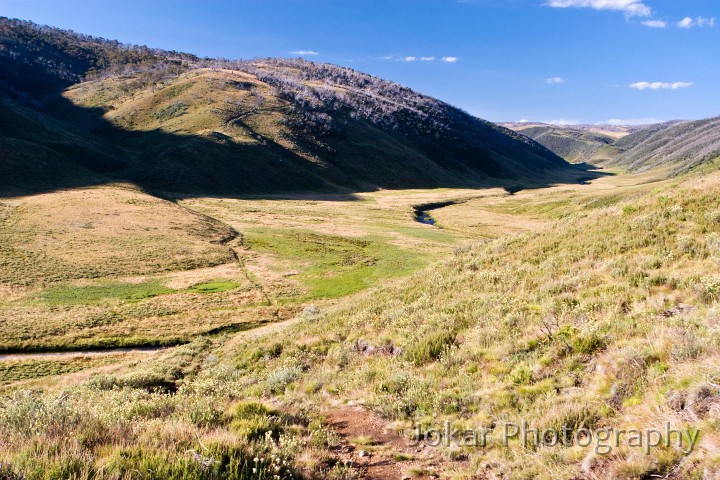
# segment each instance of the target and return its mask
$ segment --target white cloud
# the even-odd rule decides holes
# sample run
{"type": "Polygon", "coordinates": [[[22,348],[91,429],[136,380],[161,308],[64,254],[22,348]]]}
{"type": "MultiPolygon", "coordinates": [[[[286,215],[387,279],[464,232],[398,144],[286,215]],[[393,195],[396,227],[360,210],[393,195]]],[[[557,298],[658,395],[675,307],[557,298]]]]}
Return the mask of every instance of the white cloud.
{"type": "Polygon", "coordinates": [[[690,28],[692,27],[694,23],[693,19],[689,17],[685,17],[684,19],[678,22],[677,26],[680,28],[690,28]]]}
{"type": "MultiPolygon", "coordinates": [[[[386,56],[378,57],[383,60],[390,60],[406,62],[432,62],[438,60],[438,58],[434,56],[418,56],[386,55],[386,56]]],[[[441,60],[445,62],[453,63],[459,60],[455,57],[442,57],[441,60]]]]}
{"type": "Polygon", "coordinates": [[[518,121],[518,123],[529,123],[529,120],[524,118],[518,121]]]}
{"type": "Polygon", "coordinates": [[[647,17],[652,14],[652,9],[648,6],[644,4],[642,0],[547,0],[546,6],[557,8],[591,8],[597,10],[603,10],[620,11],[624,13],[628,16],[636,16],[647,17]]]}
{"type": "Polygon", "coordinates": [[[553,120],[543,123],[547,123],[551,125],[562,126],[568,126],[579,125],[581,121],[577,120],[570,120],[564,119],[559,119],[553,120]]]}
{"type": "Polygon", "coordinates": [[[311,50],[296,50],[298,51],[294,51],[288,52],[295,55],[313,55],[311,56],[319,55],[319,53],[315,51],[311,50]]]}
{"type": "Polygon", "coordinates": [[[657,20],[647,20],[642,22],[641,21],[642,25],[653,28],[665,28],[669,25],[667,21],[657,20]]]}
{"type": "Polygon", "coordinates": [[[559,77],[552,77],[547,79],[546,79],[545,83],[547,84],[556,85],[565,83],[565,81],[563,78],[559,77]]]}
{"type": "Polygon", "coordinates": [[[706,18],[702,17],[697,17],[696,22],[696,23],[699,27],[703,27],[707,26],[710,27],[714,27],[715,25],[715,17],[706,18]]]}
{"type": "Polygon", "coordinates": [[[648,89],[653,90],[659,90],[663,89],[678,90],[678,89],[691,87],[695,83],[691,82],[677,82],[673,83],[663,82],[637,82],[630,85],[630,89],[631,88],[639,90],[644,90],[648,89]]]}
{"type": "Polygon", "coordinates": [[[611,119],[601,123],[599,125],[621,126],[642,125],[647,125],[659,123],[664,121],[656,118],[648,117],[650,118],[641,118],[619,119],[611,119]]]}
{"type": "Polygon", "coordinates": [[[693,27],[715,27],[715,17],[708,18],[699,16],[694,19],[690,17],[686,17],[681,20],[676,24],[680,28],[689,29],[693,27]]]}

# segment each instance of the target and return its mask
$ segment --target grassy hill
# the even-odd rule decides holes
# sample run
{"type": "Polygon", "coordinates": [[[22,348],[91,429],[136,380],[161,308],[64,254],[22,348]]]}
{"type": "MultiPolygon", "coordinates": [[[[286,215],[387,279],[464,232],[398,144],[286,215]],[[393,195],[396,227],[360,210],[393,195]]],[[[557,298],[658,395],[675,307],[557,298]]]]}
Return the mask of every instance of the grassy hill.
{"type": "Polygon", "coordinates": [[[528,446],[519,441],[504,448],[498,439],[483,449],[450,449],[455,458],[471,455],[460,478],[694,478],[702,472],[717,472],[717,409],[720,404],[717,363],[718,237],[718,173],[706,177],[694,176],[681,181],[605,189],[526,193],[517,198],[481,199],[466,208],[464,215],[484,219],[481,209],[530,217],[547,221],[548,230],[514,235],[462,249],[434,268],[389,289],[369,293],[352,306],[335,308],[276,337],[236,353],[235,365],[250,365],[255,349],[266,352],[273,344],[288,345],[301,340],[251,375],[257,382],[298,364],[302,370],[284,390],[283,398],[300,403],[324,402],[323,397],[350,399],[369,406],[396,425],[442,426],[445,420],[459,430],[484,426],[499,436],[504,422],[526,422],[538,430],[564,424],[575,430],[585,428],[661,428],[665,423],[703,433],[691,456],[669,446],[648,453],[625,445],[600,455],[593,448],[528,446]],[[400,357],[382,353],[366,354],[361,347],[366,343],[403,352],[400,357]]]}
{"type": "Polygon", "coordinates": [[[525,123],[509,123],[504,125],[530,137],[569,162],[574,163],[602,164],[614,159],[620,151],[615,145],[617,141],[637,129],[632,127],[592,126],[558,126],[545,124],[525,123]]]}
{"type": "Polygon", "coordinates": [[[561,127],[542,124],[515,123],[506,125],[532,138],[568,161],[575,163],[587,163],[621,167],[636,172],[655,170],[662,176],[668,175],[673,176],[690,171],[702,165],[714,162],[720,155],[720,121],[717,117],[711,119],[688,122],[675,121],[646,126],[632,127],[566,126],[561,127]]]}
{"type": "MultiPolygon", "coordinates": [[[[146,189],[169,192],[230,194],[299,191],[354,191],[381,188],[498,185],[513,188],[588,178],[588,173],[574,168],[530,138],[474,117],[453,107],[402,86],[346,68],[297,60],[270,59],[251,61],[202,60],[190,55],[132,46],[15,20],[0,19],[0,86],[5,92],[1,115],[23,117],[24,128],[2,132],[7,149],[0,168],[7,170],[25,158],[17,140],[31,141],[43,155],[39,173],[67,161],[78,164],[61,167],[79,173],[57,176],[51,181],[39,175],[37,189],[71,176],[71,186],[82,176],[90,182],[120,180],[133,182],[146,189]],[[62,145],[50,139],[47,132],[53,129],[75,139],[62,145]]],[[[19,188],[11,181],[3,181],[1,189],[19,188]]]]}
{"type": "Polygon", "coordinates": [[[50,117],[29,107],[0,96],[0,143],[4,146],[0,151],[0,193],[6,195],[15,195],[107,182],[104,173],[121,168],[124,164],[122,152],[118,149],[81,129],[64,121],[50,117]]]}
{"type": "Polygon", "coordinates": [[[613,164],[639,172],[650,169],[659,168],[666,170],[672,175],[677,175],[714,161],[720,156],[720,117],[710,119],[679,123],[675,122],[656,125],[636,132],[620,140],[615,145],[624,151],[614,160],[613,164]]]}
{"type": "Polygon", "coordinates": [[[565,129],[549,127],[533,127],[522,129],[521,132],[529,136],[571,163],[601,163],[612,158],[617,153],[612,145],[615,139],[609,136],[593,132],[589,132],[571,129],[565,129]]]}

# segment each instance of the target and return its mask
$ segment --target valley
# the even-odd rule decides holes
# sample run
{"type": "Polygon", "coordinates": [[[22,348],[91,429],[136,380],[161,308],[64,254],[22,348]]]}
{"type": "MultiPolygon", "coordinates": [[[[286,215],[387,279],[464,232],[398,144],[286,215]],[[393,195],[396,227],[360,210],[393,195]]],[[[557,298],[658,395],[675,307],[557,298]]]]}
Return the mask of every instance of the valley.
{"type": "Polygon", "coordinates": [[[5,294],[0,305],[5,331],[0,348],[5,353],[168,346],[188,342],[196,336],[235,332],[291,318],[312,302],[326,302],[362,291],[387,279],[404,277],[426,266],[469,241],[483,236],[484,232],[418,224],[413,217],[413,206],[431,201],[508,195],[498,188],[481,191],[444,189],[376,192],[347,195],[303,195],[256,199],[184,198],[174,204],[143,193],[125,184],[81,189],[4,200],[3,245],[7,252],[2,267],[5,294]]]}
{"type": "MultiPolygon", "coordinates": [[[[374,459],[395,458],[392,476],[410,470],[417,479],[441,472],[473,472],[473,449],[451,461],[408,453],[402,443],[372,446],[388,427],[402,436],[408,420],[424,412],[457,421],[484,422],[464,404],[475,394],[463,378],[482,378],[493,409],[531,408],[546,392],[572,390],[568,361],[579,361],[609,342],[607,335],[644,336],[651,323],[627,331],[625,326],[604,323],[604,313],[618,308],[615,293],[621,285],[594,275],[582,255],[551,257],[576,262],[577,267],[555,263],[545,284],[563,294],[534,292],[531,264],[485,270],[484,262],[494,265],[507,247],[531,263],[534,249],[563,248],[564,242],[589,241],[582,251],[602,256],[603,234],[597,220],[654,211],[654,202],[674,189],[678,182],[650,174],[630,174],[617,170],[587,184],[565,185],[509,193],[503,189],[392,190],[341,195],[286,195],[240,198],[185,197],[171,203],[119,184],[4,199],[3,236],[14,241],[18,226],[34,234],[11,246],[15,257],[34,257],[37,271],[7,269],[0,317],[4,324],[3,352],[21,352],[0,358],[0,390],[8,394],[29,389],[41,390],[50,399],[68,392],[109,406],[118,401],[148,408],[158,402],[189,402],[217,420],[182,426],[205,436],[223,426],[223,398],[267,398],[281,410],[303,408],[309,425],[294,434],[313,436],[357,404],[378,412],[377,431],[340,430],[344,436],[321,447],[304,446],[305,454],[332,465],[334,442],[347,451],[338,456],[356,467],[312,467],[338,479],[350,471],[384,472],[353,460],[359,450],[370,451],[374,459]],[[574,355],[533,329],[531,317],[555,312],[563,318],[572,311],[595,320],[570,327],[574,355]],[[551,380],[514,380],[528,360],[506,368],[503,350],[518,349],[518,359],[533,358],[536,347],[546,355],[551,380]],[[452,396],[435,400],[410,397],[408,370],[424,369],[427,388],[452,396]],[[401,358],[353,353],[355,343],[402,345],[401,358]],[[501,406],[503,389],[515,388],[525,404],[501,406]],[[429,208],[437,223],[430,225],[415,220],[415,207],[429,208]],[[506,338],[500,319],[517,315],[516,333],[506,338]],[[557,231],[572,230],[575,224],[589,232],[557,240],[557,231]],[[63,268],[57,268],[55,251],[74,252],[63,268]],[[130,399],[116,396],[125,390],[157,392],[130,399]],[[472,264],[480,278],[470,280],[462,270],[472,264]],[[149,225],[146,215],[157,214],[150,233],[137,225],[149,225]],[[452,340],[431,340],[449,328],[452,340]],[[88,264],[109,266],[107,271],[86,270],[88,264]],[[182,252],[192,252],[193,264],[183,260],[182,252]],[[356,364],[338,370],[336,362],[356,364]],[[499,380],[509,374],[512,387],[499,380]]],[[[690,300],[683,286],[669,287],[665,279],[644,294],[624,293],[635,315],[645,319],[645,309],[662,309],[690,300]]],[[[142,422],[166,415],[158,411],[142,422]]],[[[179,403],[167,412],[181,412],[179,403]]]]}
{"type": "MultiPolygon", "coordinates": [[[[720,477],[720,129],[718,118],[637,126],[585,125],[564,126],[524,122],[498,125],[407,87],[348,67],[296,58],[229,60],[135,45],[0,16],[0,480],[211,480],[614,479],[711,479],[720,477]],[[646,432],[647,444],[592,445],[602,432],[646,432]],[[459,431],[484,432],[488,441],[475,445],[435,442],[459,431]],[[511,424],[543,433],[528,437],[500,435],[511,424]],[[650,445],[650,432],[666,431],[668,441],[650,445]],[[419,431],[436,432],[422,444],[411,439],[419,431]],[[572,442],[548,442],[562,430],[572,442]]],[[[468,59],[456,57],[389,57],[385,65],[444,69],[447,78],[468,59]]],[[[624,93],[677,94],[695,83],[638,82],[624,93]]],[[[566,79],[553,76],[535,87],[560,91],[566,79]]]]}

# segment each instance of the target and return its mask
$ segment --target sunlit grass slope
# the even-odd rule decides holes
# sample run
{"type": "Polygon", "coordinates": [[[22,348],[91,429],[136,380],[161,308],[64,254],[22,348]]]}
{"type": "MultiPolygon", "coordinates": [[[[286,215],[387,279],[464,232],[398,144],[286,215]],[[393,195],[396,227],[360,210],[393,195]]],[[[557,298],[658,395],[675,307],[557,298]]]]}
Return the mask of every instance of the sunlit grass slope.
{"type": "Polygon", "coordinates": [[[570,425],[574,428],[660,428],[668,421],[675,427],[701,430],[700,444],[689,459],[673,448],[654,450],[649,454],[623,447],[603,457],[581,447],[524,449],[519,444],[506,450],[497,444],[482,452],[466,451],[477,463],[512,474],[513,478],[568,478],[581,475],[618,478],[642,478],[673,473],[674,478],[693,478],[694,473],[716,469],[717,424],[720,401],[717,364],[720,358],[716,303],[720,294],[720,227],[719,174],[690,177],[679,185],[664,182],[615,194],[612,201],[583,206],[570,203],[563,218],[541,233],[524,233],[457,250],[454,257],[392,288],[373,292],[349,308],[340,306],[268,340],[268,344],[241,349],[232,365],[244,372],[259,396],[268,394],[268,380],[287,373],[287,386],[276,390],[288,401],[311,404],[332,399],[362,401],[388,418],[436,426],[446,419],[456,425],[477,428],[524,419],[537,428],[570,425]],[[353,346],[361,339],[375,346],[391,344],[404,350],[400,356],[365,355],[353,346]],[[260,357],[275,359],[259,364],[252,359],[260,357]]]}

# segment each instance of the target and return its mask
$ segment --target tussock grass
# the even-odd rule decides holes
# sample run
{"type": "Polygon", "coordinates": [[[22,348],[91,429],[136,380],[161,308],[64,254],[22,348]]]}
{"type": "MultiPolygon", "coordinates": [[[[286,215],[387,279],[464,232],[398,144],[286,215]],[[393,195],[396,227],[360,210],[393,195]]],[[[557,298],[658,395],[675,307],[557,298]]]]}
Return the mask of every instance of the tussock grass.
{"type": "MultiPolygon", "coordinates": [[[[59,432],[83,432],[84,441],[61,454],[41,453],[43,468],[70,468],[78,458],[117,463],[120,449],[128,452],[127,468],[150,469],[160,457],[174,468],[187,468],[179,452],[193,450],[206,459],[234,447],[226,462],[246,465],[246,451],[274,451],[283,458],[300,460],[326,478],[353,474],[349,471],[335,471],[318,461],[333,442],[320,423],[311,422],[313,409],[352,399],[364,403],[387,418],[431,428],[448,421],[455,427],[479,428],[526,420],[531,428],[658,428],[665,423],[701,431],[704,446],[718,441],[720,334],[717,280],[720,274],[716,245],[720,227],[713,212],[720,211],[720,174],[703,177],[689,177],[682,183],[619,187],[609,201],[575,202],[576,195],[595,195],[595,187],[584,193],[574,190],[521,193],[530,204],[523,208],[552,227],[506,235],[459,248],[428,269],[365,291],[342,302],[321,302],[291,326],[245,343],[213,337],[173,349],[127,371],[93,378],[69,390],[70,399],[58,402],[59,391],[4,400],[0,422],[11,434],[2,446],[2,461],[21,472],[33,472],[27,461],[33,439],[59,449],[59,432]],[[369,354],[357,348],[357,339],[394,348],[369,354]],[[552,198],[561,209],[547,213],[542,205],[552,198]],[[139,451],[153,457],[144,464],[139,451]],[[288,418],[287,411],[300,412],[298,417],[288,418]]],[[[513,440],[508,448],[491,441],[480,462],[468,461],[465,475],[509,474],[512,478],[639,477],[670,474],[686,479],[717,468],[717,459],[702,447],[686,458],[676,447],[653,450],[648,456],[624,445],[608,455],[595,455],[589,448],[524,446],[513,440]]],[[[262,254],[283,253],[294,269],[309,259],[334,265],[363,258],[370,246],[366,235],[354,235],[354,241],[336,241],[339,232],[317,231],[306,237],[319,242],[309,247],[268,228],[267,234],[278,233],[281,240],[262,254]]],[[[485,208],[501,210],[517,197],[480,199],[485,208]]],[[[155,304],[172,294],[139,301],[136,306],[155,304]]],[[[224,303],[233,290],[215,294],[224,303]]],[[[211,299],[213,295],[185,294],[198,299],[211,299]]]]}
{"type": "Polygon", "coordinates": [[[110,356],[105,358],[80,357],[68,359],[36,360],[10,360],[0,362],[0,385],[21,381],[76,372],[116,362],[118,358],[110,356]]]}
{"type": "Polygon", "coordinates": [[[414,345],[408,349],[407,354],[410,359],[417,365],[423,365],[439,359],[456,341],[456,334],[451,332],[440,332],[430,334],[422,338],[414,345]]]}
{"type": "MultiPolygon", "coordinates": [[[[720,267],[713,254],[713,238],[720,227],[708,213],[718,210],[717,174],[703,180],[692,178],[680,186],[663,184],[629,188],[592,202],[574,202],[574,191],[550,193],[555,197],[570,196],[561,202],[563,215],[552,213],[554,229],[515,235],[457,250],[453,257],[389,290],[375,290],[361,297],[349,308],[337,307],[272,339],[285,346],[253,373],[261,378],[291,364],[304,367],[280,393],[288,400],[303,404],[329,398],[360,398],[390,419],[411,420],[424,425],[440,426],[442,420],[475,427],[502,420],[527,421],[534,428],[648,428],[666,421],[681,422],[687,407],[672,411],[668,399],[674,395],[690,395],[713,371],[707,366],[720,357],[714,314],[716,308],[715,283],[720,267]],[[405,348],[403,356],[362,355],[351,347],[356,338],[372,338],[405,348]],[[296,338],[313,338],[312,345],[298,344],[296,338]],[[677,387],[677,378],[683,378],[684,388],[677,387]]],[[[583,473],[583,456],[568,450],[537,458],[520,446],[491,449],[490,457],[514,476],[543,476],[548,469],[563,478],[583,473]]],[[[595,475],[651,475],[677,468],[682,455],[677,449],[659,450],[644,460],[635,458],[633,449],[622,447],[588,467],[595,475]]],[[[704,410],[692,424],[713,436],[710,410],[704,410]]],[[[702,449],[682,464],[689,473],[707,460],[702,449]]],[[[705,397],[707,404],[720,405],[720,391],[714,390],[705,397]]],[[[549,213],[530,204],[524,212],[549,213]]],[[[536,199],[538,206],[547,201],[540,193],[536,199]]]]}

